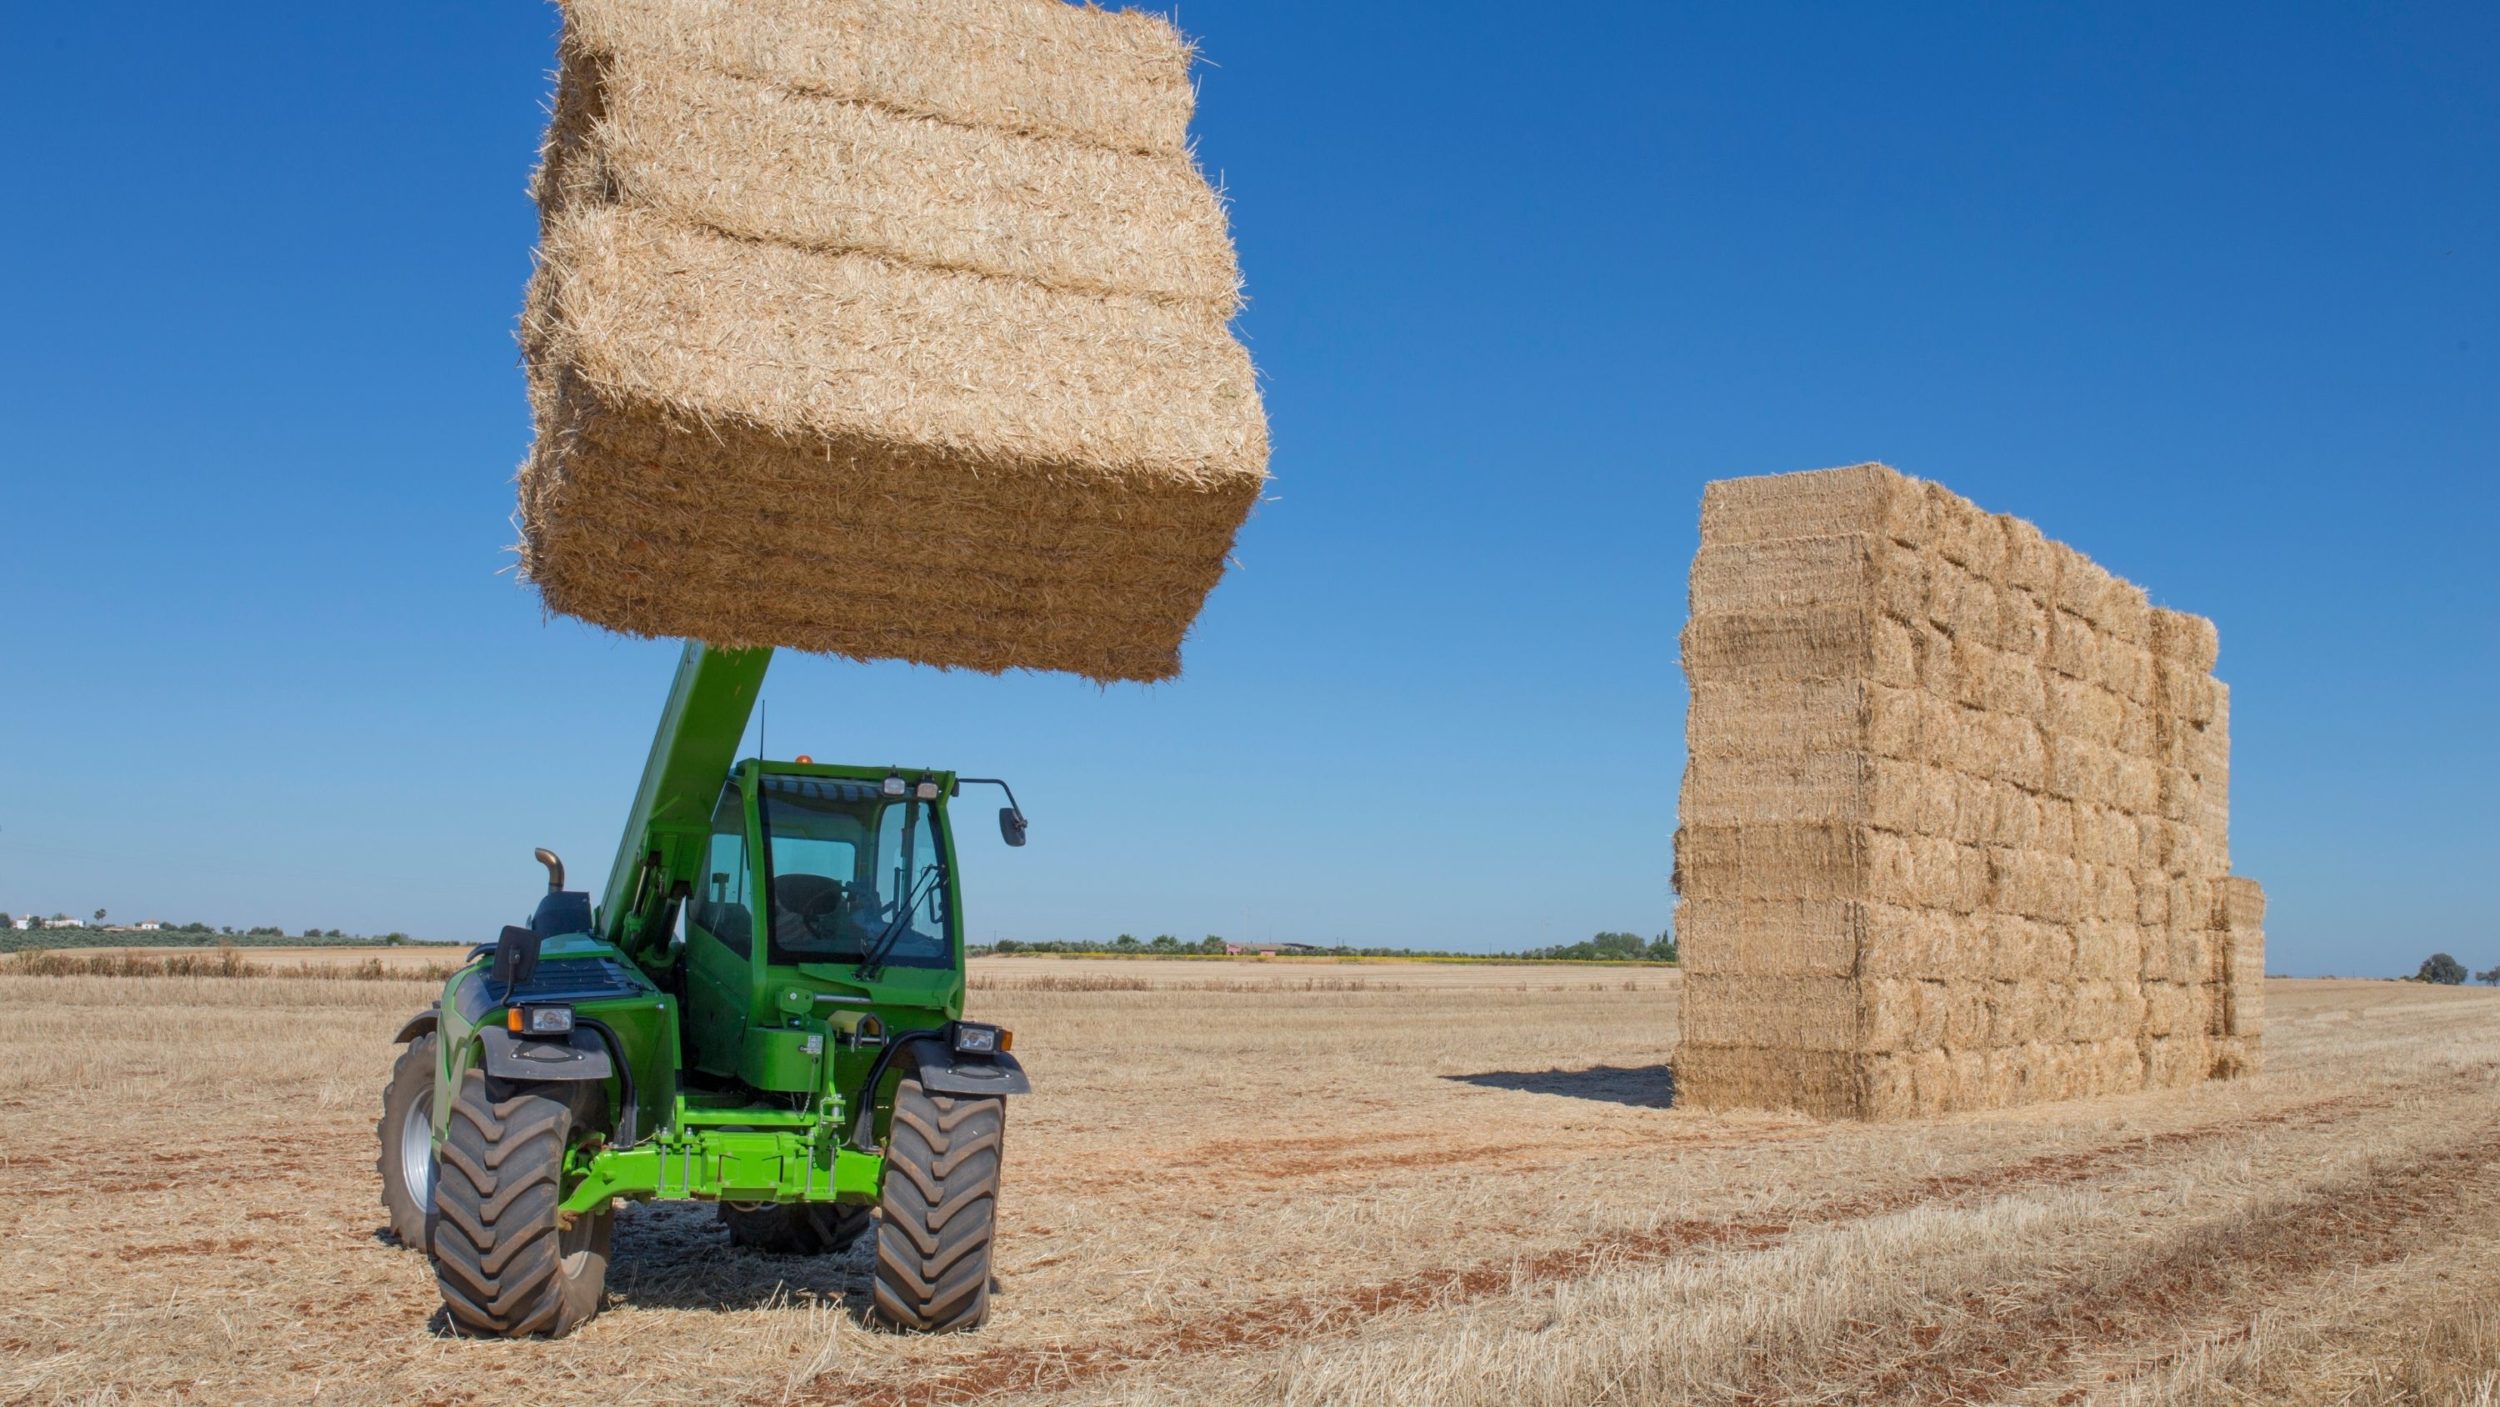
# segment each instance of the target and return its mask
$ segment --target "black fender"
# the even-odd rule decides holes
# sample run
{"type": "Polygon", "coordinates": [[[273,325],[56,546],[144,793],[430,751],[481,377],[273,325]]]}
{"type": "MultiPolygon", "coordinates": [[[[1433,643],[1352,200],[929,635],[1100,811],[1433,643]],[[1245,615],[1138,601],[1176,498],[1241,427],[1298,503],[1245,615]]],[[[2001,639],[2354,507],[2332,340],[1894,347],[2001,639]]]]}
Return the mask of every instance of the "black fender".
{"type": "Polygon", "coordinates": [[[604,1081],[613,1075],[614,1067],[605,1041],[594,1031],[578,1026],[564,1038],[521,1038],[504,1029],[488,1026],[477,1031],[482,1047],[482,1068],[493,1078],[527,1082],[561,1082],[604,1081]]]}
{"type": "Polygon", "coordinates": [[[916,1076],[923,1088],[932,1093],[973,1097],[1029,1094],[1031,1087],[1025,1070],[1012,1054],[966,1055],[954,1052],[942,1041],[925,1041],[914,1044],[916,1076]]]}
{"type": "Polygon", "coordinates": [[[394,1044],[405,1044],[436,1030],[439,1024],[440,1013],[439,1003],[405,1022],[393,1039],[394,1044]]]}

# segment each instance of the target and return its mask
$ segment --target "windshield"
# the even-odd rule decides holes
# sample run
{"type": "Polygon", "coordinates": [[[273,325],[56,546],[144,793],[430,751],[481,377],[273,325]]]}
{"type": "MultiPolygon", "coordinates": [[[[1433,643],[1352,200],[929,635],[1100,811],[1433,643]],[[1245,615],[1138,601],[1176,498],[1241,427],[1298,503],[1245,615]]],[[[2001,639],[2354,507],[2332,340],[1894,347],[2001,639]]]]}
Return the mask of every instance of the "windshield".
{"type": "Polygon", "coordinates": [[[770,961],[777,963],[860,961],[891,931],[884,962],[891,966],[948,967],[953,959],[947,936],[947,887],[935,802],[884,796],[873,782],[771,775],[762,778],[758,796],[771,898],[770,961]]]}

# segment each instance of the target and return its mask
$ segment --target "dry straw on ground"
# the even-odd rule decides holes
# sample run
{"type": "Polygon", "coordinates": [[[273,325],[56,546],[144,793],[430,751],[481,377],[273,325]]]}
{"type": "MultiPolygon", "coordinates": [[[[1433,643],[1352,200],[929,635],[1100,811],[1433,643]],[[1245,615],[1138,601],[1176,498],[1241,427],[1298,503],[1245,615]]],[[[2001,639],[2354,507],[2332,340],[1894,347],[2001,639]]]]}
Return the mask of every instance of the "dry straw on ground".
{"type": "Polygon", "coordinates": [[[2210,621],[2152,607],[2142,592],[2019,520],[1990,515],[1939,487],[1871,465],[1710,485],[1683,649],[1693,695],[1676,867],[1682,951],[1693,972],[1679,1071],[1686,1096],[1712,1106],[1771,1106],[1866,1118],[2000,1106],[2250,1073],[2259,1066],[2263,948],[2256,885],[2227,877],[2227,692],[2209,675],[2219,647],[2210,621]]]}
{"type": "Polygon", "coordinates": [[[985,669],[1044,668],[1108,679],[1164,678],[1264,479],[1267,439],[1253,368],[1229,329],[1239,282],[1219,203],[1181,144],[1189,106],[1187,46],[1163,20],[1029,0],[924,7],[865,0],[826,5],[572,2],[541,178],[542,252],[522,328],[540,434],[521,478],[524,565],[551,607],[624,631],[985,669]]]}
{"type": "Polygon", "coordinates": [[[491,1344],[440,1336],[437,1293],[424,1258],[388,1244],[373,1176],[375,1119],[398,1027],[439,989],[407,982],[0,976],[0,1274],[14,1294],[0,1331],[0,1403],[700,1404],[1136,1404],[1543,1407],[1590,1403],[2177,1404],[2463,1403],[2500,1380],[2492,1287],[2500,1284],[2500,992],[2388,982],[2275,982],[2263,1079],[1883,1125],[1683,1108],[1659,1055],[1676,1034],[1679,978],[1672,969],[976,959],[970,1015],[1011,1025],[1036,1087],[1011,1106],[994,1318],[979,1334],[897,1337],[866,1329],[867,1261],[738,1251],[702,1204],[630,1205],[619,1215],[606,1310],[568,1339],[491,1344]]]}

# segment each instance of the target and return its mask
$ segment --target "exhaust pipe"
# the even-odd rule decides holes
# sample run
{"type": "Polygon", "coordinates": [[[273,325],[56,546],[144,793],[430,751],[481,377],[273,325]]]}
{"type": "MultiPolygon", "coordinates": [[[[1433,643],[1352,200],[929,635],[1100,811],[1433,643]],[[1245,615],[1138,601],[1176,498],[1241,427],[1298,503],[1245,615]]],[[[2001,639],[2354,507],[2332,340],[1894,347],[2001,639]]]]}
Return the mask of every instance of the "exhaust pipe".
{"type": "Polygon", "coordinates": [[[535,858],[547,869],[549,876],[549,889],[550,893],[563,891],[565,874],[562,859],[546,847],[537,847],[534,852],[535,858]]]}

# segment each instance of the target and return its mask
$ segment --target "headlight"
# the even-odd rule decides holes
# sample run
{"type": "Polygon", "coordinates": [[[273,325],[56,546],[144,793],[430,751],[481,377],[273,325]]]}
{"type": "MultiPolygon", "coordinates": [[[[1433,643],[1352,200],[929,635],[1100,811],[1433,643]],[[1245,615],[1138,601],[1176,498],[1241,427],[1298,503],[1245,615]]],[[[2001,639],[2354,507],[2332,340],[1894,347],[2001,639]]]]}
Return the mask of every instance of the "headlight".
{"type": "Polygon", "coordinates": [[[568,1036],[574,1029],[575,1021],[573,1008],[562,1005],[513,1007],[508,1014],[508,1030],[526,1036],[568,1036]]]}
{"type": "Polygon", "coordinates": [[[952,1048],[957,1054],[976,1055],[993,1055],[1010,1048],[1012,1036],[1003,1028],[985,1024],[960,1022],[955,1025],[951,1041],[952,1048]]]}

